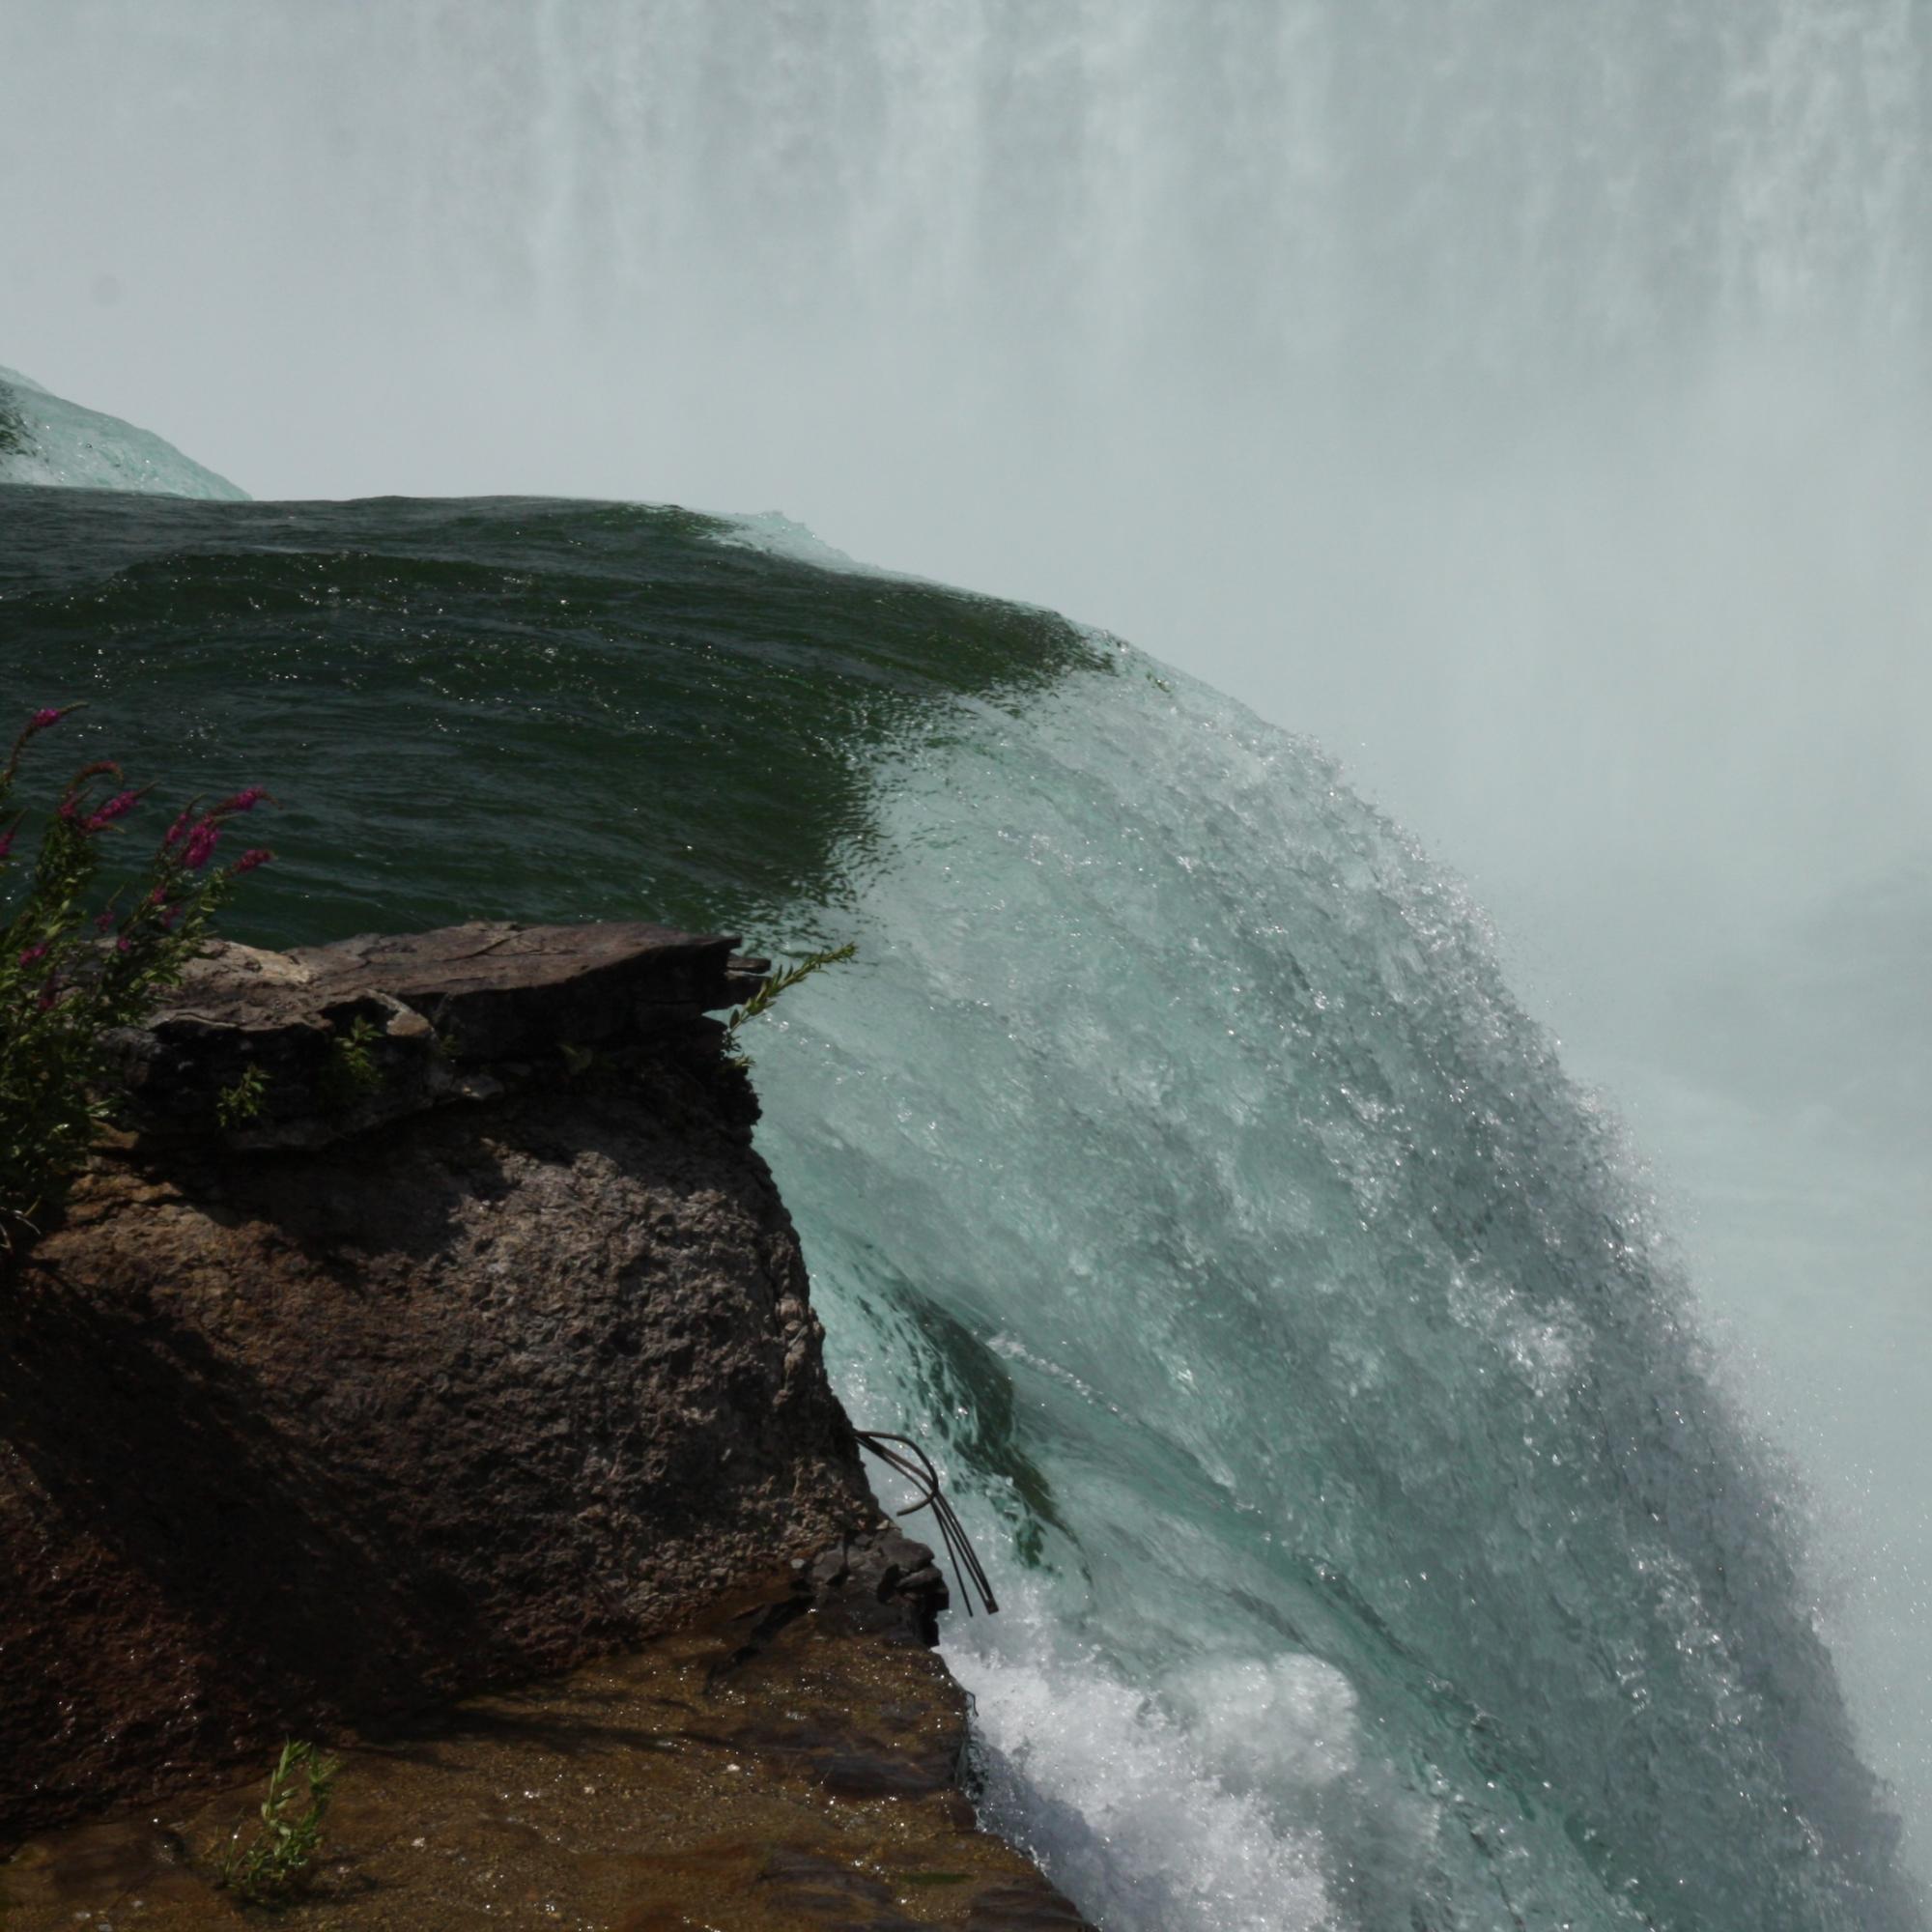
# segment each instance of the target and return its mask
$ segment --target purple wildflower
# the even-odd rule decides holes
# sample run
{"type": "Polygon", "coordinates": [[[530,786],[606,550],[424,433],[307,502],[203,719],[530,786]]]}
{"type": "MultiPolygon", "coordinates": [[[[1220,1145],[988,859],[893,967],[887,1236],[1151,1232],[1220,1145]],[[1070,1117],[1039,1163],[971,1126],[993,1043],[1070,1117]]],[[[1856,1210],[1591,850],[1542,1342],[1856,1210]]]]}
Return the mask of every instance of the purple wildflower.
{"type": "Polygon", "coordinates": [[[117,915],[114,909],[110,907],[98,915],[94,922],[97,931],[105,933],[114,926],[117,915]]]}
{"type": "Polygon", "coordinates": [[[251,810],[256,805],[270,797],[265,787],[257,785],[248,787],[216,805],[210,813],[210,817],[224,817],[231,814],[251,810]]]}
{"type": "Polygon", "coordinates": [[[85,792],[91,780],[103,775],[111,776],[118,781],[123,777],[122,766],[111,760],[97,760],[78,772],[66,787],[58,811],[61,819],[70,823],[74,822],[85,804],[85,792]]]}
{"type": "Polygon", "coordinates": [[[14,739],[4,770],[0,770],[0,780],[11,781],[14,775],[24,749],[41,732],[59,722],[71,711],[79,707],[71,705],[64,707],[43,707],[34,712],[14,739]]]}
{"type": "Polygon", "coordinates": [[[137,790],[126,790],[106,802],[86,820],[82,829],[89,834],[95,833],[127,814],[139,802],[140,794],[137,790]]]}
{"type": "Polygon", "coordinates": [[[183,857],[183,865],[189,870],[199,870],[207,865],[214,850],[220,836],[219,827],[205,820],[197,825],[187,838],[183,857]]]}
{"type": "Polygon", "coordinates": [[[17,962],[20,968],[28,967],[45,956],[50,950],[48,942],[42,942],[24,950],[19,953],[17,962]]]}
{"type": "Polygon", "coordinates": [[[229,876],[234,877],[246,873],[270,861],[274,855],[267,848],[250,848],[242,853],[228,869],[229,876]]]}
{"type": "Polygon", "coordinates": [[[163,850],[172,849],[187,833],[193,821],[193,806],[185,807],[169,829],[163,841],[163,850]]]}

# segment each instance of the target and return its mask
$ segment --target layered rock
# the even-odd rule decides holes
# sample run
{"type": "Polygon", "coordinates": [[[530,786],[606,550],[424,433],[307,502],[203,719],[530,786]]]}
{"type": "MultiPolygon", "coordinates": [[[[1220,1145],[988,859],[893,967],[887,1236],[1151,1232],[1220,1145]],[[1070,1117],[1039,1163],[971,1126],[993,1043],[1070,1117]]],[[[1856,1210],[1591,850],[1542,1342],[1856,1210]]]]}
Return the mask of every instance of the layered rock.
{"type": "Polygon", "coordinates": [[[723,1029],[705,1013],[746,1000],[761,983],[769,961],[736,955],[730,937],[694,936],[641,922],[556,926],[478,923],[418,934],[370,935],[281,953],[216,942],[148,1023],[116,1036],[128,1118],[148,1137],[215,1138],[244,1150],[321,1146],[405,1115],[588,1069],[600,1054],[631,1060],[665,1049],[687,1060],[713,1058],[723,1029]]]}
{"type": "MultiPolygon", "coordinates": [[[[642,927],[476,927],[280,954],[218,948],[149,1026],[122,1040],[133,1130],[82,1179],[65,1222],[43,1235],[0,1304],[0,1838],[123,1797],[157,1791],[290,1734],[365,1730],[447,1694],[557,1669],[679,1623],[727,1589],[878,1526],[851,1431],[827,1383],[796,1235],[751,1139],[756,1101],[707,1012],[743,996],[763,963],[736,958],[731,942],[642,927]]],[[[922,1568],[897,1554],[887,1598],[922,1568]]]]}

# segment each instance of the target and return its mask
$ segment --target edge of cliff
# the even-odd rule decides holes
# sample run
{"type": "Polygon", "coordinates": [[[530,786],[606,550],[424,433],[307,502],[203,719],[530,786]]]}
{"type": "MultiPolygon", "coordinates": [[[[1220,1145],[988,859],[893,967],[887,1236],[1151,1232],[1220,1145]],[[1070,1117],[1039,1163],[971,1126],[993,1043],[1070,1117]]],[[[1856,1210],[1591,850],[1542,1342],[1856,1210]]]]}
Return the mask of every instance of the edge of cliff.
{"type": "MultiPolygon", "coordinates": [[[[257,1759],[285,1736],[377,1737],[454,1699],[561,1672],[700,1621],[732,1593],[763,1590],[744,1659],[764,1653],[799,1618],[833,1619],[864,1642],[930,1645],[946,1588],[925,1548],[891,1531],[868,1492],[853,1431],[828,1382],[797,1235],[751,1137],[758,1103],[713,1013],[757,989],[768,963],[737,954],[735,939],[639,924],[553,927],[497,923],[272,953],[217,943],[150,1022],[116,1039],[128,1122],[19,1264],[0,1309],[0,1845],[120,1804],[176,1794],[257,1759]]],[[[935,1657],[936,1670],[964,1741],[964,1698],[935,1657]]]]}

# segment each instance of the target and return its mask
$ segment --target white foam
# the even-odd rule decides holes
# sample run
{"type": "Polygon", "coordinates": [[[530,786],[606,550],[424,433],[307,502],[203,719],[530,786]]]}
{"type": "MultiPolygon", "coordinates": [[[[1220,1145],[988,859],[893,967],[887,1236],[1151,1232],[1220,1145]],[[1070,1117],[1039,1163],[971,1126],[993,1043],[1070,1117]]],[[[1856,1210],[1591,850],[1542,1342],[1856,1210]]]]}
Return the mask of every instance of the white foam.
{"type": "Polygon", "coordinates": [[[1175,1932],[1180,1927],[1212,1926],[1223,1932],[1327,1932],[1341,1923],[1322,1874],[1318,1835],[1287,1821],[1257,1776],[1242,1741],[1241,1696],[1258,1683],[1269,1687],[1269,1704],[1250,1714],[1245,1732],[1276,1768],[1292,1763],[1316,1783],[1334,1779],[1347,1769],[1345,1737],[1352,1699],[1345,1681],[1310,1658],[1236,1663],[1197,1673],[1184,1694],[1202,1702],[1192,1730],[1148,1693],[1120,1681],[1100,1661],[1057,1641],[1030,1605],[1008,1606],[998,1627],[949,1652],[949,1660],[974,1695],[987,1778],[981,1812],[990,1824],[1027,1845],[1044,1867],[1113,1932],[1175,1932]]]}
{"type": "Polygon", "coordinates": [[[890,577],[895,574],[858,559],[829,544],[803,524],[777,511],[739,514],[722,520],[724,527],[714,533],[713,540],[725,546],[755,550],[768,554],[845,574],[871,577],[890,577]]]}

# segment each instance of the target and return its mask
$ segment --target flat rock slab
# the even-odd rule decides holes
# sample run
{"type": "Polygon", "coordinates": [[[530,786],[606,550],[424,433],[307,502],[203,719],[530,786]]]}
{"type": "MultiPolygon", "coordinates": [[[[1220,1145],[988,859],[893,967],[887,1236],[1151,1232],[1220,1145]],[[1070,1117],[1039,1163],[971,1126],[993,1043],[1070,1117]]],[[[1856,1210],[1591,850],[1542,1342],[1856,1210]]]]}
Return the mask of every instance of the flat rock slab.
{"type": "Polygon", "coordinates": [[[1082,1921],[1020,1854],[979,1832],[959,1781],[966,1700],[928,1645],[947,1593],[929,1551],[882,1520],[829,1381],[796,1235],[751,1138],[757,1101],[710,1012],[755,992],[766,962],[737,957],[734,940],[645,925],[472,925],[281,952],[217,945],[148,1025],[118,1037],[131,1129],[81,1178],[64,1217],[23,1254],[0,1308],[0,1847],[123,1804],[143,1813],[30,1843],[0,1870],[0,1916],[10,1932],[91,1922],[200,1929],[242,1915],[209,1879],[241,1804],[183,1796],[271,1757],[280,1740],[380,1738],[447,1699],[646,1646],[566,1683],[469,1703],[434,1730],[352,1755],[316,1888],[289,1923],[424,1932],[519,1918],[625,1928],[957,1925],[971,1932],[1051,1932],[1082,1921]],[[777,1570],[787,1581],[722,1619],[714,1606],[777,1570]]]}
{"type": "Polygon", "coordinates": [[[462,1052],[475,1058],[499,1057],[537,1042],[568,1037],[571,1022],[587,1029],[587,1039],[623,1032],[634,1023],[639,1004],[697,1012],[741,998],[741,980],[753,987],[765,962],[735,959],[736,937],[690,934],[645,922],[540,925],[481,922],[416,934],[366,935],[278,954],[218,942],[165,1003],[158,1023],[185,1020],[260,1030],[314,1019],[346,1003],[384,996],[462,1032],[462,1052]]]}
{"type": "Polygon", "coordinates": [[[148,1022],[114,1036],[115,1060],[130,1125],[149,1135],[215,1138],[238,1148],[315,1147],[439,1103],[487,1097],[554,1067],[632,1053],[673,1037],[715,1050],[721,1028],[705,1014],[744,1002],[760,985],[768,961],[739,957],[731,935],[694,935],[640,922],[548,925],[476,923],[418,934],[368,935],[283,953],[215,941],[148,1022]]]}

